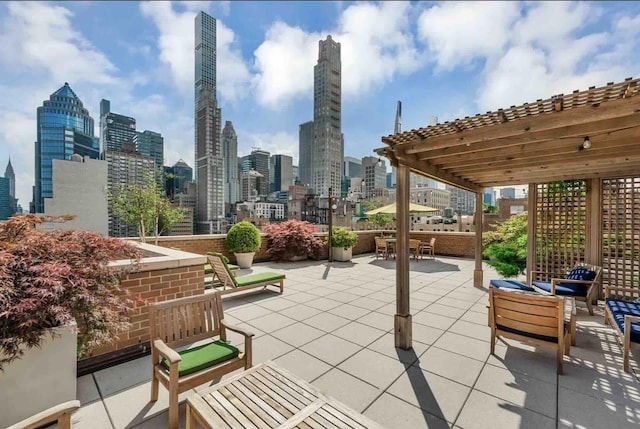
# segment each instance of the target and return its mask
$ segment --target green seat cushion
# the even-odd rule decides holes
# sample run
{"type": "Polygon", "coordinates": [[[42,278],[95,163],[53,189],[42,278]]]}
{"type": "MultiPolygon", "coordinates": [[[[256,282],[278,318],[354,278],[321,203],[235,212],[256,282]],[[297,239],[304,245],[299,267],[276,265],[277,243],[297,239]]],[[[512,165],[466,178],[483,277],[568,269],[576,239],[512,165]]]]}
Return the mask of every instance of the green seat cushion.
{"type": "MultiPolygon", "coordinates": [[[[210,264],[205,264],[204,269],[205,275],[212,274],[213,274],[213,269],[210,264]]],[[[227,264],[229,270],[231,271],[235,271],[239,269],[240,268],[236,265],[232,264],[227,264]]]]}
{"type": "MultiPolygon", "coordinates": [[[[232,359],[238,356],[239,350],[233,346],[221,341],[217,341],[186,350],[178,352],[182,358],[178,365],[179,371],[179,376],[187,375],[218,364],[225,361],[232,359]]],[[[166,358],[162,358],[162,365],[169,369],[169,362],[166,358]]]]}
{"type": "Polygon", "coordinates": [[[246,286],[258,283],[273,281],[286,278],[284,274],[269,272],[265,273],[258,273],[240,276],[235,278],[236,282],[238,286],[246,286]]]}

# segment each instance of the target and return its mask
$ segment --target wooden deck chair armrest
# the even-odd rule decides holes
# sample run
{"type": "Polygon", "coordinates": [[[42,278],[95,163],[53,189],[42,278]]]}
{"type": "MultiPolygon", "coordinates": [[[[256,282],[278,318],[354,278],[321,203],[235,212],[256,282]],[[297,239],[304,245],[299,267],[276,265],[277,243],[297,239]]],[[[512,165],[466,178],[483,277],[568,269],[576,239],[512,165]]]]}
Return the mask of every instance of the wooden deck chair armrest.
{"type": "Polygon", "coordinates": [[[611,294],[612,291],[619,292],[626,292],[632,294],[640,295],[640,289],[635,288],[617,287],[606,285],[605,288],[605,298],[609,298],[611,294]]]}
{"type": "Polygon", "coordinates": [[[181,357],[176,351],[172,349],[161,340],[156,338],[153,343],[154,350],[161,356],[165,358],[169,361],[170,365],[177,363],[181,361],[181,357]]]}
{"type": "Polygon", "coordinates": [[[76,400],[73,400],[57,405],[28,418],[9,427],[8,429],[33,429],[56,421],[65,414],[70,414],[80,408],[80,401],[76,400]]]}
{"type": "Polygon", "coordinates": [[[255,334],[240,327],[229,323],[224,319],[220,319],[220,324],[229,330],[240,334],[244,336],[245,338],[249,337],[253,337],[255,334]]]}
{"type": "Polygon", "coordinates": [[[636,322],[640,323],[640,316],[626,315],[625,314],[624,321],[624,332],[625,342],[626,344],[630,344],[631,340],[631,324],[632,322],[636,322]]]}

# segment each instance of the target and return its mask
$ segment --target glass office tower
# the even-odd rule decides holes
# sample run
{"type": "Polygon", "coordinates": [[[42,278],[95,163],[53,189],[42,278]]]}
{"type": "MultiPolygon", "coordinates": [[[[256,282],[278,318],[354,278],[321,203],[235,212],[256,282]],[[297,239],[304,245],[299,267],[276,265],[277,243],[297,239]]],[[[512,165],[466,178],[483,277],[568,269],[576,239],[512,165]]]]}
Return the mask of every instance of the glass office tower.
{"type": "Polygon", "coordinates": [[[51,95],[49,100],[45,100],[42,106],[37,108],[37,140],[35,144],[35,173],[36,179],[34,193],[33,209],[38,213],[44,213],[44,198],[52,198],[52,159],[69,159],[74,153],[95,159],[99,159],[99,140],[94,135],[94,121],[81,101],[66,82],[63,86],[51,95]]]}

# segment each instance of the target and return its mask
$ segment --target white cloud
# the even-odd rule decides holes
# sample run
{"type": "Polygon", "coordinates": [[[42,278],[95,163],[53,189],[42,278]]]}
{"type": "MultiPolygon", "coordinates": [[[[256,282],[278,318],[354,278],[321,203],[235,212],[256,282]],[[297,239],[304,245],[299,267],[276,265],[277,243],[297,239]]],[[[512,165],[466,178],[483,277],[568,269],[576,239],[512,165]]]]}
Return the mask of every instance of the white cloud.
{"type": "Polygon", "coordinates": [[[591,33],[583,31],[588,25],[601,17],[603,12],[597,5],[584,2],[543,2],[521,3],[506,2],[474,3],[449,2],[439,4],[423,11],[418,20],[419,35],[425,42],[437,70],[451,71],[458,67],[480,69],[480,84],[476,96],[477,110],[484,111],[519,104],[554,95],[622,79],[640,71],[640,61],[627,53],[637,51],[640,18],[626,16],[614,20],[611,30],[591,33]]]}
{"type": "Polygon", "coordinates": [[[44,69],[52,80],[60,82],[68,81],[106,84],[115,82],[112,74],[117,70],[103,53],[94,48],[84,37],[72,28],[70,21],[72,13],[63,7],[33,2],[13,2],[7,4],[8,15],[3,21],[3,30],[0,36],[0,63],[13,68],[20,67],[30,71],[44,69]]]}
{"type": "MultiPolygon", "coordinates": [[[[167,67],[174,84],[177,88],[187,94],[192,94],[194,81],[195,18],[196,14],[195,10],[202,9],[202,2],[194,2],[190,5],[185,4],[187,10],[183,12],[174,11],[173,2],[144,2],[139,6],[142,13],[153,20],[160,34],[158,41],[161,62],[167,67]]],[[[225,67],[217,67],[217,87],[221,98],[233,102],[243,97],[246,93],[246,88],[250,79],[250,74],[236,43],[234,32],[224,25],[223,21],[217,20],[217,63],[225,67]]]]}
{"type": "Polygon", "coordinates": [[[500,53],[510,37],[510,28],[520,14],[518,2],[444,2],[423,11],[418,19],[418,34],[421,40],[425,41],[433,60],[440,70],[448,71],[459,65],[466,65],[476,58],[489,57],[500,53]]]}
{"type": "Polygon", "coordinates": [[[354,4],[341,11],[336,28],[314,33],[278,21],[272,24],[265,36],[265,41],[254,51],[257,73],[252,80],[259,103],[272,108],[282,108],[291,100],[300,97],[310,97],[313,89],[313,68],[317,61],[318,41],[331,34],[333,39],[341,43],[342,87],[344,96],[356,96],[390,80],[398,73],[409,73],[418,69],[422,63],[411,32],[409,18],[412,6],[407,2],[385,2],[377,4],[365,3],[354,4]]]}

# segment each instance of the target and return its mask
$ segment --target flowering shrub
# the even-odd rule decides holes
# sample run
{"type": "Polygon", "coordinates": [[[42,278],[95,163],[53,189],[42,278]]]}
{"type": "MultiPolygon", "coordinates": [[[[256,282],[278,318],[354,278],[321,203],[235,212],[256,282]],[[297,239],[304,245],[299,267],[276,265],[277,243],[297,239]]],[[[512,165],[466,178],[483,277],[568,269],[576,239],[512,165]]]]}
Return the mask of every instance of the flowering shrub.
{"type": "Polygon", "coordinates": [[[263,231],[269,235],[270,241],[267,252],[274,260],[287,260],[293,257],[310,257],[314,259],[318,259],[323,248],[324,244],[322,240],[314,235],[316,229],[314,225],[308,222],[294,220],[290,220],[279,224],[271,224],[263,227],[263,231]]]}
{"type": "Polygon", "coordinates": [[[134,263],[129,270],[135,269],[141,253],[138,248],[117,238],[105,237],[93,232],[77,230],[47,230],[35,228],[46,219],[32,214],[14,216],[0,225],[0,368],[23,355],[25,350],[40,345],[49,328],[65,325],[75,318],[78,331],[78,356],[82,356],[93,347],[113,341],[129,327],[125,312],[136,304],[119,285],[119,277],[125,272],[109,269],[107,262],[118,259],[133,259],[134,263]]]}

